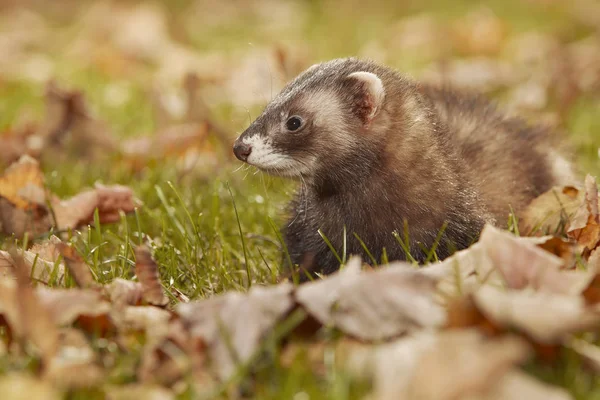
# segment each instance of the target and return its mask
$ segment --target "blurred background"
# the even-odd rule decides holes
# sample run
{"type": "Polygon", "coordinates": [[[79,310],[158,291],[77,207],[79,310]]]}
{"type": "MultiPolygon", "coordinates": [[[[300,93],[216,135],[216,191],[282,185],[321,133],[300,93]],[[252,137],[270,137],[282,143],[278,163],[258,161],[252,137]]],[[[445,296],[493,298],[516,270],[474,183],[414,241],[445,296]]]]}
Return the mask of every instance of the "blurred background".
{"type": "Polygon", "coordinates": [[[418,78],[448,82],[467,88],[489,93],[512,109],[537,120],[569,130],[581,155],[584,168],[598,168],[600,69],[600,3],[594,0],[502,0],[486,2],[442,0],[416,1],[365,1],[189,0],[158,1],[2,0],[0,6],[0,129],[6,130],[22,119],[41,113],[43,87],[49,79],[83,91],[95,113],[109,122],[118,135],[133,136],[151,133],[159,122],[151,110],[152,92],[160,94],[163,107],[176,118],[183,113],[181,86],[185,75],[191,72],[197,75],[203,98],[233,138],[283,84],[309,65],[320,60],[349,55],[366,57],[397,67],[418,78]]]}

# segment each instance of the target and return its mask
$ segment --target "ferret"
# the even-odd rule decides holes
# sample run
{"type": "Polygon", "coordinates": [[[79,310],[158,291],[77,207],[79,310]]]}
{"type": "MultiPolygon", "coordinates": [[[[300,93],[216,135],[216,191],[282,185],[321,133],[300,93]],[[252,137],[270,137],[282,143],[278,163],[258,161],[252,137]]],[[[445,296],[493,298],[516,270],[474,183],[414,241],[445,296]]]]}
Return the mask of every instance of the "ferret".
{"type": "Polygon", "coordinates": [[[485,224],[507,225],[511,211],[519,214],[530,201],[553,186],[574,181],[573,166],[557,136],[543,127],[528,125],[524,120],[504,114],[483,96],[417,82],[390,68],[367,60],[344,58],[315,64],[286,85],[264,110],[234,142],[233,151],[238,159],[268,173],[299,180],[300,186],[289,208],[291,215],[282,230],[291,262],[297,266],[307,259],[312,260],[311,273],[329,274],[339,269],[342,253],[360,255],[367,263],[409,259],[422,263],[430,259],[433,252],[441,260],[475,242],[485,224]]]}

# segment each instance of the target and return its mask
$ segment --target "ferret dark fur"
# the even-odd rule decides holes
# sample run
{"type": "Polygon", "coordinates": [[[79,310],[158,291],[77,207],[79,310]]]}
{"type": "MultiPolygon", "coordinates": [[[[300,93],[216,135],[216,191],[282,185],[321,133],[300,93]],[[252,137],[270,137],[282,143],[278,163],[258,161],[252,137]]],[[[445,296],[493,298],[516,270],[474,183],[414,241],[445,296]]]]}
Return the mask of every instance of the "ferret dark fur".
{"type": "Polygon", "coordinates": [[[571,165],[553,134],[544,128],[527,125],[523,120],[505,115],[484,98],[449,89],[432,87],[406,78],[393,69],[363,60],[350,58],[333,60],[311,67],[286,86],[234,143],[234,152],[238,158],[269,173],[300,180],[300,189],[290,205],[291,215],[283,229],[287,247],[293,263],[300,264],[309,255],[317,272],[332,273],[341,265],[318,232],[322,231],[338,253],[342,254],[344,225],[347,233],[347,254],[359,254],[366,261],[370,260],[354,233],[358,235],[375,259],[380,263],[384,247],[389,261],[408,258],[392,232],[397,231],[403,238],[405,222],[408,226],[410,254],[422,263],[443,226],[447,224],[435,254],[441,259],[474,243],[485,223],[506,227],[511,207],[518,214],[532,199],[554,186],[574,181],[571,165]],[[300,116],[301,128],[294,131],[296,121],[289,121],[292,116],[300,116]]]}

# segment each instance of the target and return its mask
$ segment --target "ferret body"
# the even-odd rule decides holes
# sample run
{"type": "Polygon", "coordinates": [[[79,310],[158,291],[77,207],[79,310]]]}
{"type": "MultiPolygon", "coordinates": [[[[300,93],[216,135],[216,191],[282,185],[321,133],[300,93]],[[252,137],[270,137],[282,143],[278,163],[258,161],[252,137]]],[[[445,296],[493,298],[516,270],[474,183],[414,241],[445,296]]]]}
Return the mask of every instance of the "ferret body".
{"type": "Polygon", "coordinates": [[[447,89],[429,86],[407,79],[393,69],[367,61],[347,57],[314,65],[291,82],[268,104],[263,112],[240,136],[234,144],[234,152],[239,159],[269,173],[301,180],[300,188],[290,205],[291,215],[283,230],[288,251],[294,264],[300,264],[309,256],[317,272],[330,273],[338,269],[341,264],[321,235],[325,236],[338,253],[359,254],[366,261],[381,261],[384,251],[390,261],[407,259],[408,255],[397,239],[406,240],[411,257],[420,262],[425,261],[431,248],[436,246],[436,255],[440,260],[476,241],[485,223],[506,226],[511,209],[518,213],[534,198],[555,185],[565,184],[574,179],[571,164],[559,149],[560,143],[545,129],[528,125],[520,119],[506,116],[483,98],[447,89]],[[408,227],[408,238],[403,236],[408,227]]]}

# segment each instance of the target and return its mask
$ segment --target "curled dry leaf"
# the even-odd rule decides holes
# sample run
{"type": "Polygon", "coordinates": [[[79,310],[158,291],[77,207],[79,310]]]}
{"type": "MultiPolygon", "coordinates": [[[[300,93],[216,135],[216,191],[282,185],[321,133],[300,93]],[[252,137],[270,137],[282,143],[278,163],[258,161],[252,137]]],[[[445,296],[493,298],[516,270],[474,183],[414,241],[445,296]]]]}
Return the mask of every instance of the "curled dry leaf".
{"type": "Polygon", "coordinates": [[[59,341],[57,328],[49,313],[47,308],[42,303],[31,285],[27,268],[23,259],[15,250],[11,255],[15,263],[16,287],[14,304],[16,304],[17,313],[17,317],[23,339],[27,339],[36,346],[43,360],[47,363],[54,357],[58,349],[59,341]]]}
{"type": "Polygon", "coordinates": [[[112,323],[109,320],[110,304],[102,298],[102,294],[98,291],[90,289],[61,289],[39,288],[36,292],[47,313],[55,324],[59,326],[69,326],[77,323],[81,326],[82,322],[91,327],[96,326],[105,326],[112,323]]]}
{"type": "Polygon", "coordinates": [[[554,187],[533,200],[522,213],[519,223],[519,229],[521,234],[529,236],[535,235],[558,234],[562,234],[566,233],[566,227],[573,216],[583,202],[585,195],[583,191],[571,186],[564,187],[554,187]]]}
{"type": "Polygon", "coordinates": [[[105,186],[100,184],[96,184],[95,189],[83,192],[67,200],[59,201],[54,200],[53,205],[54,213],[58,227],[61,229],[75,228],[79,226],[93,221],[95,209],[98,209],[100,223],[110,223],[119,221],[121,212],[128,213],[133,212],[139,204],[138,200],[134,199],[133,193],[130,188],[120,185],[105,186]]]}
{"type": "Polygon", "coordinates": [[[36,160],[28,156],[22,156],[18,161],[10,166],[0,178],[0,227],[5,234],[14,234],[19,237],[23,236],[26,232],[37,234],[47,231],[52,224],[51,217],[45,206],[46,199],[44,186],[43,175],[36,160]]]}
{"type": "Polygon", "coordinates": [[[408,264],[398,263],[392,267],[363,273],[341,273],[324,281],[318,281],[305,284],[296,291],[296,300],[324,325],[333,325],[350,335],[365,340],[380,340],[395,337],[414,329],[437,327],[444,324],[446,316],[444,309],[435,301],[435,291],[438,280],[408,264]],[[339,280],[334,285],[326,281],[339,280]],[[324,312],[320,307],[326,307],[324,312]]]}
{"type": "Polygon", "coordinates": [[[135,250],[136,259],[135,270],[137,277],[143,288],[143,298],[147,303],[158,306],[166,306],[169,301],[165,294],[161,283],[157,265],[152,258],[149,248],[145,246],[138,246],[135,250]]]}
{"type": "Polygon", "coordinates": [[[142,301],[144,289],[141,283],[118,278],[109,284],[104,286],[104,288],[108,295],[112,304],[117,308],[121,308],[128,305],[140,305],[142,301]]]}
{"type": "Polygon", "coordinates": [[[589,282],[590,275],[582,271],[566,271],[562,269],[564,260],[544,250],[537,245],[541,240],[537,238],[519,238],[505,231],[500,230],[488,224],[483,230],[480,239],[480,243],[484,247],[494,266],[500,272],[509,288],[516,289],[522,289],[530,287],[536,290],[556,293],[571,294],[579,294],[589,282]]]}
{"type": "Polygon", "coordinates": [[[68,269],[76,284],[80,288],[96,287],[97,284],[92,274],[90,269],[73,247],[62,243],[60,243],[57,247],[64,259],[68,269]]]}
{"type": "Polygon", "coordinates": [[[598,189],[595,178],[588,174],[585,180],[585,200],[580,206],[573,218],[569,226],[568,235],[589,250],[593,250],[600,243],[600,221],[598,189]]]}
{"type": "Polygon", "coordinates": [[[600,313],[587,307],[583,296],[578,296],[550,293],[507,290],[502,290],[485,285],[474,294],[474,301],[481,313],[497,325],[509,328],[514,328],[526,334],[538,343],[549,344],[560,343],[568,334],[600,327],[600,313]]]}
{"type": "MultiPolygon", "coordinates": [[[[52,236],[50,239],[36,244],[28,251],[19,252],[23,258],[24,266],[28,269],[28,273],[31,278],[39,282],[48,283],[52,280],[60,282],[64,276],[64,272],[65,266],[61,263],[57,263],[58,258],[56,255],[56,245],[61,242],[56,236],[52,236]]],[[[0,250],[0,276],[5,277],[14,277],[14,267],[15,263],[10,254],[7,252],[0,250]]]]}
{"type": "Polygon", "coordinates": [[[7,200],[19,209],[32,209],[37,207],[44,206],[45,199],[44,188],[44,178],[37,161],[31,157],[24,155],[17,162],[12,164],[3,174],[0,178],[0,196],[7,200]]]}
{"type": "Polygon", "coordinates": [[[176,310],[192,337],[200,338],[206,343],[210,360],[213,364],[220,379],[227,379],[235,370],[237,363],[247,363],[253,354],[258,350],[262,339],[292,308],[294,304],[292,298],[293,285],[286,283],[271,287],[254,287],[246,294],[235,292],[230,292],[220,296],[203,301],[180,304],[176,310]]]}
{"type": "Polygon", "coordinates": [[[35,234],[46,232],[54,225],[60,230],[65,229],[73,229],[93,221],[94,211],[98,209],[101,224],[119,221],[121,212],[128,213],[133,211],[141,203],[134,198],[131,189],[120,185],[106,186],[97,184],[95,189],[83,192],[70,199],[62,201],[52,195],[47,198],[43,183],[43,177],[37,161],[27,156],[23,156],[19,161],[11,166],[0,179],[0,226],[5,233],[21,237],[27,232],[35,234]],[[52,214],[47,207],[47,201],[52,205],[52,214]]]}

